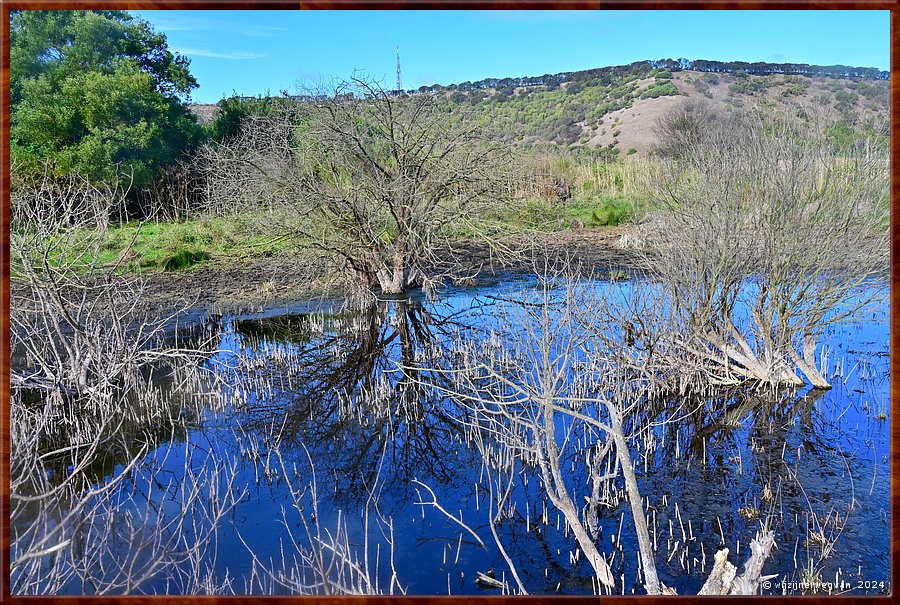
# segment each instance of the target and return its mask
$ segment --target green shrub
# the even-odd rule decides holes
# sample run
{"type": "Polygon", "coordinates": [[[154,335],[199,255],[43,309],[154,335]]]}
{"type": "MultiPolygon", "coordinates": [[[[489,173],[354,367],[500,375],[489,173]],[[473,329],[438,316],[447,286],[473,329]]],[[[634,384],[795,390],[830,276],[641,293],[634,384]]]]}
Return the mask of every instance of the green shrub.
{"type": "Polygon", "coordinates": [[[581,200],[565,209],[565,214],[570,222],[580,224],[590,228],[608,226],[614,226],[625,223],[633,217],[635,210],[635,205],[633,201],[628,200],[621,196],[604,196],[597,199],[589,199],[581,200]]]}
{"type": "Polygon", "coordinates": [[[837,109],[840,111],[845,111],[856,105],[859,97],[854,93],[844,89],[835,92],[835,99],[837,102],[837,109]]]}
{"type": "Polygon", "coordinates": [[[679,94],[678,90],[674,83],[670,81],[665,81],[661,82],[655,82],[642,91],[639,98],[656,98],[662,96],[674,96],[679,94]]]}
{"type": "Polygon", "coordinates": [[[162,268],[166,271],[173,271],[187,268],[199,263],[209,260],[209,254],[205,251],[201,249],[196,249],[184,248],[176,251],[163,259],[162,264],[162,268]]]}

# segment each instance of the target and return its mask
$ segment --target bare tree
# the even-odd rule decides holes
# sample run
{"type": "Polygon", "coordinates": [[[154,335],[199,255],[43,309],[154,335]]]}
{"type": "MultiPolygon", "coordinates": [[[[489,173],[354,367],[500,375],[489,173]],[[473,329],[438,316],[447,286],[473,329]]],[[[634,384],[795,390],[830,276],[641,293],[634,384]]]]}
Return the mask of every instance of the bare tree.
{"type": "Polygon", "coordinates": [[[661,155],[669,157],[682,157],[709,137],[714,136],[717,130],[728,129],[728,123],[737,121],[718,111],[712,103],[704,99],[689,97],[678,102],[670,111],[658,118],[655,125],[656,151],[661,155]]]}
{"type": "Polygon", "coordinates": [[[16,189],[12,194],[11,263],[11,331],[10,464],[11,592],[18,594],[50,594],[75,591],[96,594],[144,592],[155,582],[172,582],[186,592],[218,591],[219,585],[205,574],[204,562],[215,543],[216,528],[240,498],[235,469],[225,460],[208,460],[196,471],[193,446],[185,439],[184,465],[177,478],[166,479],[157,472],[166,459],[147,456],[161,440],[185,433],[185,421],[178,407],[203,387],[197,364],[204,354],[202,347],[167,344],[164,338],[168,318],[140,311],[141,280],[117,275],[117,263],[104,267],[98,260],[109,212],[121,202],[122,191],[99,188],[75,178],[62,183],[43,180],[16,189]],[[184,513],[176,516],[159,507],[159,493],[180,504],[184,513]],[[152,379],[164,373],[173,377],[169,388],[152,379]]]}
{"type": "Polygon", "coordinates": [[[739,129],[712,128],[710,133],[681,141],[680,156],[661,183],[660,198],[666,208],[658,222],[656,254],[648,259],[648,269],[664,286],[685,337],[684,347],[740,377],[775,385],[803,385],[797,369],[818,389],[830,386],[815,358],[820,336],[830,325],[850,318],[879,301],[886,287],[887,258],[888,162],[886,150],[869,143],[849,149],[835,149],[822,122],[807,125],[781,118],[767,121],[758,116],[744,116],[739,129]]]}
{"type": "MultiPolygon", "coordinates": [[[[579,281],[565,268],[544,273],[537,291],[523,293],[497,307],[492,318],[498,326],[510,326],[484,339],[471,340],[458,336],[446,356],[448,366],[428,371],[442,373],[451,378],[449,385],[429,385],[460,403],[469,412],[459,420],[496,476],[491,478],[491,531],[521,593],[526,591],[519,572],[503,546],[494,525],[503,518],[512,485],[520,467],[536,469],[548,500],[564,517],[581,552],[593,570],[598,587],[611,588],[615,583],[607,559],[598,546],[598,509],[618,507],[621,501],[614,486],[620,480],[624,485],[625,503],[631,512],[637,542],[641,577],[649,595],[673,592],[660,582],[656,568],[656,555],[650,535],[629,442],[649,428],[644,408],[671,392],[669,355],[658,355],[666,328],[664,311],[658,299],[598,290],[590,281],[579,281]]],[[[734,572],[716,585],[723,594],[756,591],[756,582],[773,541],[767,532],[760,537],[759,561],[736,581],[734,572]]]]}
{"type": "Polygon", "coordinates": [[[297,102],[279,102],[272,110],[247,118],[238,137],[219,145],[206,147],[203,160],[207,170],[210,198],[217,203],[248,208],[268,207],[270,228],[292,233],[301,245],[329,256],[366,288],[379,287],[383,293],[398,293],[441,275],[442,258],[435,254],[447,241],[451,231],[471,222],[482,207],[498,205],[506,152],[480,135],[482,123],[448,112],[438,95],[399,96],[366,79],[355,77],[337,84],[331,92],[314,91],[297,102]],[[283,225],[272,225],[274,215],[283,225]]]}

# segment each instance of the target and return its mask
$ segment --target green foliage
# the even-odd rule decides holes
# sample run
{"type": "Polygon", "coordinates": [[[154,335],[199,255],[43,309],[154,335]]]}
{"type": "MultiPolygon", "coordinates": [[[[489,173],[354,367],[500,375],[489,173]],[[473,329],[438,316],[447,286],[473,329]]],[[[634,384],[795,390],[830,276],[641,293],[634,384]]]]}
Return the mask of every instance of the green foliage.
{"type": "MultiPolygon", "coordinates": [[[[109,228],[100,247],[97,261],[106,265],[118,264],[123,271],[146,270],[180,270],[215,259],[231,259],[266,256],[283,253],[289,249],[285,239],[275,239],[269,234],[256,231],[257,222],[253,217],[245,215],[226,218],[208,218],[176,223],[135,223],[109,228]]],[[[76,247],[70,253],[77,255],[85,253],[76,247]]],[[[58,259],[63,263],[72,259],[58,259]]]]}
{"type": "Polygon", "coordinates": [[[550,126],[548,137],[555,142],[563,146],[571,144],[578,140],[581,134],[581,128],[574,117],[562,117],[555,120],[550,126]]]}
{"type": "Polygon", "coordinates": [[[858,100],[858,96],[854,93],[843,88],[835,92],[835,99],[837,103],[836,108],[840,111],[846,111],[857,104],[858,100]]]}
{"type": "Polygon", "coordinates": [[[188,248],[184,248],[174,252],[163,260],[162,267],[165,271],[174,271],[187,268],[207,260],[209,260],[209,254],[203,250],[188,248]]]}
{"type": "Polygon", "coordinates": [[[829,125],[827,129],[827,135],[828,139],[832,144],[835,150],[848,149],[856,139],[856,133],[852,125],[846,120],[840,120],[829,125]]]}
{"type": "Polygon", "coordinates": [[[662,96],[674,96],[679,94],[678,90],[674,83],[670,81],[664,81],[660,82],[655,82],[642,91],[639,98],[656,98],[662,96]]]}
{"type": "Polygon", "coordinates": [[[870,81],[860,80],[858,81],[852,81],[847,83],[847,88],[880,105],[883,109],[887,110],[889,98],[888,93],[889,87],[889,83],[885,81],[870,81]]]}
{"type": "Polygon", "coordinates": [[[750,77],[745,74],[744,77],[729,85],[729,90],[735,94],[745,94],[752,95],[764,91],[773,84],[768,79],[760,77],[750,77]]]}
{"type": "Polygon", "coordinates": [[[784,88],[780,93],[782,97],[796,96],[804,94],[804,93],[809,86],[809,81],[792,81],[788,80],[791,76],[785,77],[784,88]]]}
{"type": "Polygon", "coordinates": [[[218,141],[222,141],[238,134],[243,120],[250,116],[265,116],[272,115],[285,105],[295,102],[288,97],[284,96],[273,97],[268,95],[259,97],[249,98],[234,95],[219,101],[217,105],[218,109],[212,122],[206,126],[206,134],[208,138],[218,141]]]}
{"type": "Polygon", "coordinates": [[[576,200],[574,204],[566,208],[564,213],[570,222],[575,222],[591,228],[610,226],[616,226],[628,222],[634,215],[636,206],[635,202],[626,199],[622,196],[602,196],[596,199],[576,200]]]}
{"type": "Polygon", "coordinates": [[[837,93],[844,90],[844,84],[839,80],[833,79],[828,81],[827,86],[832,92],[837,93]]]}
{"type": "MultiPolygon", "coordinates": [[[[642,64],[635,74],[627,70],[621,75],[605,74],[592,74],[592,70],[572,75],[572,79],[566,81],[564,86],[532,85],[513,91],[513,86],[523,86],[525,82],[506,85],[502,82],[485,82],[497,91],[492,94],[482,88],[470,90],[476,84],[464,83],[451,90],[436,93],[442,96],[442,102],[446,103],[448,113],[453,113],[453,106],[462,104],[471,105],[475,115],[489,122],[492,136],[497,139],[511,142],[532,138],[567,146],[579,143],[586,144],[583,126],[594,131],[608,113],[631,107],[640,94],[637,90],[638,80],[646,77],[652,71],[648,64],[642,64]]],[[[674,84],[665,78],[666,70],[662,70],[658,81],[649,88],[653,97],[669,94],[678,94],[674,84]]]]}
{"type": "Polygon", "coordinates": [[[593,187],[589,186],[568,203],[561,204],[538,198],[529,198],[519,201],[508,208],[500,220],[509,230],[516,231],[523,229],[547,232],[555,232],[576,227],[598,228],[623,224],[631,220],[635,214],[639,202],[630,200],[621,195],[596,195],[593,191],[593,187]]]}
{"type": "Polygon", "coordinates": [[[858,121],[849,119],[845,117],[827,126],[826,136],[835,154],[851,154],[858,148],[865,149],[865,141],[869,142],[880,148],[887,148],[889,144],[889,130],[886,124],[880,128],[872,121],[858,121]]]}
{"type": "Polygon", "coordinates": [[[202,132],[184,103],[197,83],[188,70],[189,60],[168,51],[165,35],[154,32],[148,23],[120,11],[12,11],[11,18],[10,64],[11,70],[11,155],[18,171],[37,171],[47,163],[58,177],[76,172],[98,182],[116,179],[118,165],[124,175],[133,175],[135,186],[143,185],[177,156],[198,141],[202,132]]]}
{"type": "Polygon", "coordinates": [[[811,79],[805,76],[791,75],[786,75],[783,80],[783,85],[788,86],[795,86],[802,90],[808,89],[811,83],[811,79]]]}
{"type": "Polygon", "coordinates": [[[562,223],[563,215],[558,205],[539,198],[531,198],[521,201],[521,205],[510,207],[507,213],[503,218],[503,222],[514,227],[540,231],[556,231],[564,227],[562,223]]]}

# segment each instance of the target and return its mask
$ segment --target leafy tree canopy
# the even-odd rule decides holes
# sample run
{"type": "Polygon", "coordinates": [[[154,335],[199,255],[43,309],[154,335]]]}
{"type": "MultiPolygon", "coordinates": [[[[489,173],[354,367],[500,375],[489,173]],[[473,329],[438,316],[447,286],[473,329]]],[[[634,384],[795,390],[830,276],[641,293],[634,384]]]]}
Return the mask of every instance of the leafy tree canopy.
{"type": "Polygon", "coordinates": [[[189,60],[168,50],[165,34],[154,32],[149,23],[122,11],[12,11],[11,16],[10,81],[11,105],[11,153],[16,170],[25,173],[49,167],[58,176],[77,173],[96,181],[111,181],[119,173],[133,176],[138,187],[198,140],[201,130],[185,104],[197,83],[189,71],[189,60]]]}

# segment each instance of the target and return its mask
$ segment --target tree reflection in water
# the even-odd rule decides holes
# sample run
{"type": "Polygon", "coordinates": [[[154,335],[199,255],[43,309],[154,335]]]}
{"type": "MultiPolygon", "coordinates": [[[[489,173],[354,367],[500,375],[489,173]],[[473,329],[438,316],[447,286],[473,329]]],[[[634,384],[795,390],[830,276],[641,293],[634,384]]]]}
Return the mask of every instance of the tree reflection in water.
{"type": "MultiPolygon", "coordinates": [[[[141,446],[153,446],[125,487],[109,497],[132,496],[131,510],[152,510],[156,526],[180,530],[182,519],[217,539],[201,564],[210,566],[201,590],[237,593],[387,591],[472,593],[484,589],[473,583],[475,572],[493,569],[501,581],[507,568],[488,523],[492,471],[465,427],[473,421],[466,408],[446,397],[446,374],[421,368],[454,368],[451,343],[461,337],[487,343],[495,332],[515,333],[522,327],[496,319],[497,290],[479,289],[434,301],[390,300],[369,309],[220,319],[192,334],[179,334],[180,344],[192,349],[212,337],[193,381],[147,366],[156,414],[122,425],[86,474],[86,486],[112,480],[141,446]],[[212,491],[197,481],[218,476],[225,508],[234,512],[212,528],[201,504],[212,491]],[[294,570],[322,564],[332,560],[347,573],[290,577],[294,570]],[[193,478],[199,500],[185,500],[190,511],[165,500],[193,478]],[[254,562],[271,568],[269,580],[243,576],[254,562]],[[312,542],[330,534],[334,557],[310,547],[312,542]],[[367,556],[366,574],[351,571],[367,556]],[[450,514],[469,527],[477,539],[449,518],[450,514]],[[163,477],[170,493],[154,488],[163,477]],[[433,497],[449,515],[430,505],[433,497]]],[[[629,416],[625,425],[656,554],[660,581],[684,594],[696,592],[709,573],[716,548],[730,547],[732,561],[746,561],[746,546],[764,519],[776,529],[778,547],[765,567],[797,581],[806,573],[830,580],[838,571],[847,577],[866,561],[872,562],[866,573],[885,577],[890,568],[877,557],[886,552],[888,486],[886,425],[879,420],[879,398],[887,387],[887,342],[875,335],[876,351],[861,350],[881,326],[874,323],[842,344],[860,363],[829,391],[789,392],[720,389],[689,402],[675,394],[648,402],[629,416]]],[[[523,585],[532,593],[592,593],[597,583],[583,556],[577,559],[572,534],[547,498],[535,467],[522,463],[503,485],[514,485],[496,527],[509,559],[517,563],[523,585]]],[[[616,591],[642,593],[624,486],[618,480],[597,512],[596,539],[608,555],[616,591]]],[[[582,445],[565,449],[561,466],[573,487],[587,483],[582,445]]],[[[68,476],[69,457],[42,459],[51,484],[68,476]]],[[[115,542],[122,553],[149,539],[140,523],[115,542]]],[[[159,573],[129,592],[165,591],[168,579],[159,573]]],[[[173,561],[165,569],[181,569],[184,590],[201,589],[184,562],[173,561]]],[[[70,550],[82,561],[88,552],[85,533],[77,535],[70,550]]],[[[31,526],[35,515],[24,508],[17,527],[31,526]]],[[[60,518],[73,506],[64,496],[56,502],[60,518]]],[[[61,446],[47,442],[40,456],[61,446]]],[[[61,591],[80,592],[82,587],[67,584],[61,591]]],[[[483,445],[498,448],[489,436],[483,445]]]]}
{"type": "MultiPolygon", "coordinates": [[[[303,444],[314,457],[321,488],[336,507],[364,506],[378,477],[382,504],[388,513],[408,514],[423,497],[415,492],[414,478],[443,494],[438,500],[465,521],[488,544],[492,543],[484,515],[488,480],[479,476],[480,456],[459,425],[466,412],[425,385],[441,384],[441,374],[402,374],[397,368],[436,368],[447,344],[464,331],[468,337],[488,338],[492,322],[490,304],[471,296],[462,312],[412,300],[386,301],[367,311],[309,314],[237,320],[226,326],[221,348],[231,350],[239,423],[243,433],[278,443],[282,451],[308,469],[303,444]],[[480,497],[484,511],[474,510],[480,497]]],[[[828,522],[836,534],[835,515],[845,524],[853,497],[846,478],[859,471],[843,453],[837,415],[820,408],[846,399],[838,387],[830,392],[721,391],[693,403],[662,399],[633,419],[633,426],[657,426],[633,438],[635,461],[660,562],[660,579],[683,594],[698,590],[717,547],[744,550],[761,522],[768,515],[779,528],[778,548],[768,566],[789,574],[807,560],[832,574],[839,558],[826,559],[810,536],[828,522]]],[[[498,526],[510,558],[519,562],[525,584],[535,591],[591,592],[591,571],[564,559],[572,539],[553,527],[534,523],[546,503],[536,480],[512,492],[512,514],[498,526]]],[[[599,541],[617,539],[611,566],[614,577],[636,578],[633,538],[619,531],[625,493],[619,488],[618,505],[599,509],[599,541]]],[[[479,556],[480,546],[444,518],[445,530],[416,528],[420,540],[445,541],[452,552],[461,548],[468,565],[505,566],[497,551],[479,556]]],[[[472,589],[458,578],[453,579],[453,591],[472,589]]]]}
{"type": "Polygon", "coordinates": [[[242,405],[237,419],[244,434],[265,434],[267,439],[277,439],[282,450],[302,454],[301,443],[314,453],[318,470],[328,473],[327,484],[333,484],[337,502],[346,505],[363,502],[384,458],[385,469],[380,471],[384,489],[393,491],[392,501],[409,501],[413,477],[449,485],[461,479],[461,461],[471,457],[459,444],[461,437],[452,420],[452,411],[422,384],[440,377],[407,376],[399,368],[425,356],[440,355],[440,343],[449,331],[459,329],[459,316],[437,317],[416,300],[391,300],[359,311],[330,314],[306,314],[234,321],[233,334],[224,336],[240,360],[233,372],[242,405]]]}

